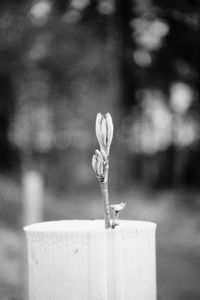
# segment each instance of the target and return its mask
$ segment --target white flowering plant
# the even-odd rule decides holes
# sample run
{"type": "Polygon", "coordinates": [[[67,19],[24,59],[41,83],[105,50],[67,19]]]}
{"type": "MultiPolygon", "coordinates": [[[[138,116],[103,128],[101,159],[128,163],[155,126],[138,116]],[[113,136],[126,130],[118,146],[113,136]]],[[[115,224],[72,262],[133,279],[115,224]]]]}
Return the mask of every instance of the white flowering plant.
{"type": "Polygon", "coordinates": [[[96,136],[99,142],[100,150],[96,149],[94,154],[92,158],[92,166],[96,175],[96,176],[99,181],[101,188],[102,194],[102,198],[104,205],[104,211],[105,229],[114,229],[118,225],[116,221],[120,213],[123,209],[127,203],[116,204],[110,205],[109,203],[108,184],[109,160],[110,148],[112,141],[114,129],[113,123],[111,115],[107,112],[104,116],[99,112],[96,117],[96,136]],[[110,213],[110,208],[112,209],[113,215],[113,219],[111,222],[110,213]]]}

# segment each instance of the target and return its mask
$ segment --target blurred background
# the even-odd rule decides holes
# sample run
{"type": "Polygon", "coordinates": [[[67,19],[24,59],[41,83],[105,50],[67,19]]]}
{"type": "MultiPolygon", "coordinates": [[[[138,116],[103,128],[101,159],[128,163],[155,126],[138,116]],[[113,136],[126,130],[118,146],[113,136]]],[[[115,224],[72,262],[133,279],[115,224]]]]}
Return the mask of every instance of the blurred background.
{"type": "Polygon", "coordinates": [[[100,189],[91,167],[91,157],[98,146],[94,128],[96,113],[110,112],[114,121],[115,130],[110,159],[110,203],[128,202],[121,218],[152,221],[157,222],[157,274],[158,300],[200,300],[200,162],[200,26],[200,2],[196,0],[189,1],[183,0],[160,1],[152,0],[1,0],[0,5],[0,266],[0,300],[25,300],[27,284],[25,238],[22,229],[23,225],[44,220],[69,219],[94,219],[103,217],[100,189]]]}

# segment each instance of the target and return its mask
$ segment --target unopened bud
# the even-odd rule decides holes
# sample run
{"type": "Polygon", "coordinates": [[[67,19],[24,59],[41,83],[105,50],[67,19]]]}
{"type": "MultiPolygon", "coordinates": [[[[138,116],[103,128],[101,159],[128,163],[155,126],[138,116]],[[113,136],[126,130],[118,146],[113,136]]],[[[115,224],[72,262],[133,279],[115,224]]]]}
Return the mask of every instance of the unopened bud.
{"type": "Polygon", "coordinates": [[[99,177],[99,178],[103,176],[103,159],[101,154],[99,150],[96,150],[94,156],[93,154],[92,162],[92,166],[97,177],[99,177]]]}
{"type": "Polygon", "coordinates": [[[113,134],[114,129],[111,115],[108,113],[107,112],[105,116],[100,113],[98,113],[96,119],[96,134],[100,147],[101,152],[104,157],[105,155],[107,159],[108,158],[110,150],[111,142],[112,142],[113,134]]]}

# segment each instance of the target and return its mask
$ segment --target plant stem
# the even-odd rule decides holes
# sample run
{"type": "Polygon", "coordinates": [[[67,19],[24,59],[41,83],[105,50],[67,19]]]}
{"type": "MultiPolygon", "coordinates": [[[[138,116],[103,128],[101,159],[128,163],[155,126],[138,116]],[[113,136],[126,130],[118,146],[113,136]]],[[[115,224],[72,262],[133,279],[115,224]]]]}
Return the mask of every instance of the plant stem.
{"type": "Polygon", "coordinates": [[[102,198],[104,205],[104,216],[105,224],[105,228],[108,229],[110,228],[110,209],[109,202],[108,187],[108,183],[106,182],[100,182],[101,189],[102,193],[102,198]]]}
{"type": "Polygon", "coordinates": [[[114,213],[113,216],[112,224],[111,225],[112,230],[113,229],[117,226],[116,222],[118,218],[119,214],[120,213],[114,213]]]}
{"type": "Polygon", "coordinates": [[[111,228],[114,229],[115,227],[116,216],[113,216],[112,225],[111,223],[111,228]]]}

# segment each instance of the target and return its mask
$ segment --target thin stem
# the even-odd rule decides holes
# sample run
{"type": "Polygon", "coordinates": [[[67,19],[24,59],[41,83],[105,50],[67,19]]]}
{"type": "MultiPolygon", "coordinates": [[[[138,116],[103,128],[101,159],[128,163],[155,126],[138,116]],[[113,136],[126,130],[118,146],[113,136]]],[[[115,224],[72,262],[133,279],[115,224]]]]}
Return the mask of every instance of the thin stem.
{"type": "Polygon", "coordinates": [[[116,222],[119,216],[119,211],[118,213],[114,213],[113,216],[112,225],[111,223],[111,228],[114,229],[118,224],[116,222]]]}
{"type": "Polygon", "coordinates": [[[112,222],[111,227],[113,229],[114,229],[116,224],[115,223],[116,219],[116,215],[114,213],[112,222]]]}
{"type": "Polygon", "coordinates": [[[112,224],[111,223],[111,228],[114,229],[115,227],[115,217],[113,217],[112,224]]]}
{"type": "Polygon", "coordinates": [[[110,228],[110,211],[109,202],[108,187],[108,183],[106,182],[100,182],[101,189],[102,193],[102,198],[104,205],[104,216],[105,224],[105,228],[108,229],[110,228]]]}

